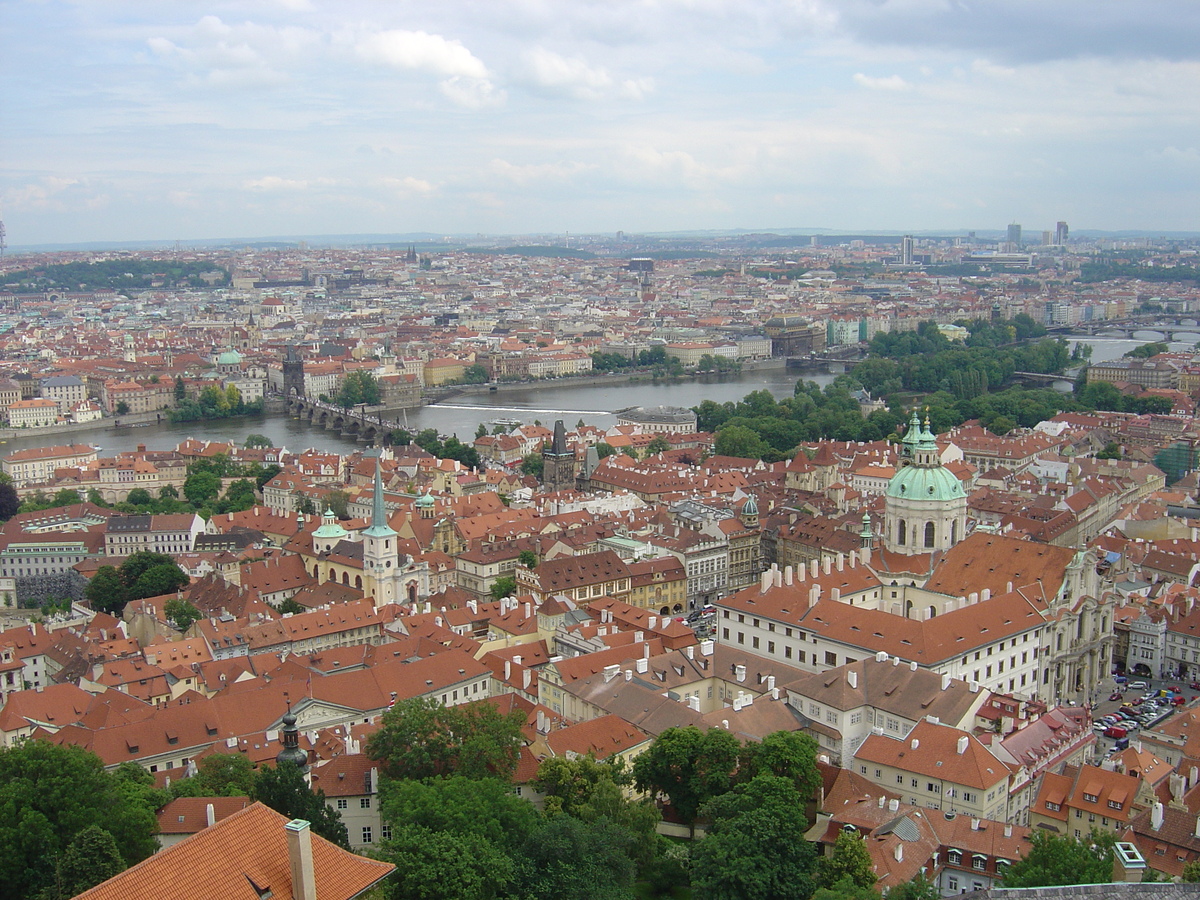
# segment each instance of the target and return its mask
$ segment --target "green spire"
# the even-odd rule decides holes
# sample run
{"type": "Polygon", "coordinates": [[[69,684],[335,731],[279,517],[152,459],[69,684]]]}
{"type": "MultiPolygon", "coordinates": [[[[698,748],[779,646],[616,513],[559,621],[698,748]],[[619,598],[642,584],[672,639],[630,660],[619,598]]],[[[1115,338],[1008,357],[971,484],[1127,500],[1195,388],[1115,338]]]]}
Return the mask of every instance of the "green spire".
{"type": "Polygon", "coordinates": [[[364,535],[374,537],[388,537],[397,534],[387,525],[387,520],[381,471],[381,459],[377,457],[375,470],[373,491],[372,518],[370,526],[364,531],[364,535]]]}

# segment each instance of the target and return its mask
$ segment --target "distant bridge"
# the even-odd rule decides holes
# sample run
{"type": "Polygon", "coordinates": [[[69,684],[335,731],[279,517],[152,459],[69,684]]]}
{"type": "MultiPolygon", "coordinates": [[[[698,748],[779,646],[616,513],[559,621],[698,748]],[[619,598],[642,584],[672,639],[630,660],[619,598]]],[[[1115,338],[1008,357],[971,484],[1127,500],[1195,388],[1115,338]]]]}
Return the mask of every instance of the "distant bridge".
{"type": "Polygon", "coordinates": [[[1165,340],[1174,341],[1177,334],[1200,334],[1200,321],[1191,316],[1158,316],[1153,318],[1130,318],[1118,320],[1103,320],[1077,323],[1073,325],[1060,325],[1052,326],[1047,329],[1050,333],[1058,335],[1077,334],[1085,334],[1098,337],[1117,336],[1127,339],[1132,338],[1135,333],[1141,331],[1155,331],[1163,334],[1165,340]]]}
{"type": "Polygon", "coordinates": [[[354,436],[357,441],[374,445],[382,442],[383,437],[391,431],[404,428],[408,423],[385,417],[391,411],[384,407],[360,405],[347,409],[331,403],[300,397],[291,397],[286,400],[288,413],[298,417],[314,426],[338,432],[345,436],[354,436]]]}

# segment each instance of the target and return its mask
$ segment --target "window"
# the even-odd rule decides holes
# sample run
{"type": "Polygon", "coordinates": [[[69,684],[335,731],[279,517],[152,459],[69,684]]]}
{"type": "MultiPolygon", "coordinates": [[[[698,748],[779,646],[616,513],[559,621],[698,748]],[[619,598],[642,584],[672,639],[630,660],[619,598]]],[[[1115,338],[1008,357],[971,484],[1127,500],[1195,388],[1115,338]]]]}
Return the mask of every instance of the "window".
{"type": "Polygon", "coordinates": [[[373,834],[371,826],[362,826],[362,844],[368,844],[373,843],[373,834]]]}
{"type": "Polygon", "coordinates": [[[860,724],[862,720],[862,711],[852,713],[850,717],[850,725],[860,724]]]}
{"type": "Polygon", "coordinates": [[[827,650],[824,655],[825,665],[832,667],[837,666],[836,658],[836,654],[827,650]]]}
{"type": "Polygon", "coordinates": [[[744,632],[738,632],[737,637],[737,644],[745,644],[744,636],[744,632]]]}
{"type": "Polygon", "coordinates": [[[1098,799],[1097,795],[1090,794],[1085,791],[1083,795],[1085,801],[1095,803],[1098,799]]]}
{"type": "Polygon", "coordinates": [[[338,810],[342,810],[347,809],[348,805],[348,800],[344,798],[338,798],[336,802],[336,806],[338,810]]]}
{"type": "Polygon", "coordinates": [[[956,865],[961,864],[962,858],[962,851],[953,848],[948,851],[948,863],[956,865]]]}
{"type": "Polygon", "coordinates": [[[1121,802],[1110,799],[1108,802],[1108,807],[1116,810],[1121,810],[1123,805],[1121,802]]]}
{"type": "Polygon", "coordinates": [[[392,834],[392,828],[390,824],[383,824],[381,827],[381,839],[385,841],[391,840],[392,834]]]}
{"type": "Polygon", "coordinates": [[[760,641],[759,637],[755,636],[752,639],[752,645],[753,649],[759,649],[760,645],[760,641]]]}
{"type": "Polygon", "coordinates": [[[1046,808],[1051,811],[1059,811],[1061,808],[1060,804],[1048,801],[1046,803],[1046,808]]]}
{"type": "Polygon", "coordinates": [[[983,871],[986,867],[986,857],[979,854],[974,854],[972,860],[972,869],[983,871]]]}
{"type": "Polygon", "coordinates": [[[369,797],[360,798],[360,809],[367,809],[371,808],[371,800],[369,797]]]}

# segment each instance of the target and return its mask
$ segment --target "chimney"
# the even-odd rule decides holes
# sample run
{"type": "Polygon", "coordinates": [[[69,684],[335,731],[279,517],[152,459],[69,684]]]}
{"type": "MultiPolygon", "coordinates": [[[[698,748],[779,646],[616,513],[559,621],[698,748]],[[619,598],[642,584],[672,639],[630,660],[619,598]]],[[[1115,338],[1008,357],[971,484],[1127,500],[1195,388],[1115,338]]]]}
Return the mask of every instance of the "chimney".
{"type": "Polygon", "coordinates": [[[784,584],[790,587],[793,583],[793,569],[790,565],[785,567],[783,575],[784,584]]]}
{"type": "Polygon", "coordinates": [[[603,670],[604,679],[605,683],[609,683],[616,677],[620,670],[620,666],[615,664],[611,665],[605,666],[603,670]]]}
{"type": "Polygon", "coordinates": [[[686,655],[689,660],[694,660],[694,645],[689,645],[685,650],[686,655]]]}
{"type": "Polygon", "coordinates": [[[915,750],[919,748],[919,739],[913,738],[910,743],[910,748],[915,750]]]}
{"type": "Polygon", "coordinates": [[[743,664],[738,664],[735,668],[735,675],[737,682],[741,683],[746,681],[746,666],[743,664]]]}
{"type": "Polygon", "coordinates": [[[210,827],[214,825],[216,821],[214,804],[210,803],[206,805],[206,827],[210,827]]]}
{"type": "Polygon", "coordinates": [[[1006,581],[1006,593],[1011,593],[1013,589],[1013,583],[1010,581],[1006,581]]]}
{"type": "Polygon", "coordinates": [[[624,680],[627,682],[631,681],[633,676],[633,670],[627,668],[624,672],[624,680]]]}
{"type": "Polygon", "coordinates": [[[888,803],[888,807],[889,811],[894,812],[898,812],[899,803],[899,799],[891,799],[888,803]]]}
{"type": "Polygon", "coordinates": [[[903,862],[903,843],[897,843],[894,850],[894,856],[897,862],[903,862]]]}
{"type": "Polygon", "coordinates": [[[291,896],[297,900],[316,900],[316,891],[310,823],[300,819],[294,819],[285,826],[287,834],[288,851],[291,874],[291,896]]]}
{"type": "Polygon", "coordinates": [[[700,642],[700,649],[703,656],[711,656],[714,651],[714,643],[711,639],[700,642]]]}
{"type": "Polygon", "coordinates": [[[979,600],[979,596],[978,592],[970,592],[968,596],[969,605],[975,605],[979,600]]]}
{"type": "Polygon", "coordinates": [[[511,660],[504,660],[504,681],[506,682],[510,681],[511,677],[511,660]]]}
{"type": "Polygon", "coordinates": [[[544,710],[539,709],[537,713],[537,723],[536,728],[539,733],[547,733],[548,729],[547,726],[547,718],[544,710]]]}
{"type": "Polygon", "coordinates": [[[880,795],[878,799],[878,808],[883,809],[887,801],[887,797],[880,795]]]}
{"type": "Polygon", "coordinates": [[[888,658],[888,655],[886,651],[879,651],[875,656],[876,662],[886,662],[888,658]]]}
{"type": "Polygon", "coordinates": [[[802,582],[806,579],[807,568],[802,563],[796,567],[794,575],[796,581],[802,582]]]}
{"type": "Polygon", "coordinates": [[[857,689],[858,675],[856,671],[850,670],[847,673],[847,682],[852,689],[857,689]]]}
{"type": "Polygon", "coordinates": [[[772,576],[769,570],[763,572],[760,577],[760,593],[763,594],[767,593],[772,583],[772,576]]]}
{"type": "Polygon", "coordinates": [[[636,661],[636,671],[640,674],[644,674],[648,672],[648,659],[643,657],[636,661]]]}
{"type": "Polygon", "coordinates": [[[851,569],[855,568],[857,563],[858,558],[858,554],[856,551],[852,551],[849,555],[849,564],[851,569]]]}
{"type": "Polygon", "coordinates": [[[839,552],[836,558],[836,568],[838,572],[842,572],[844,569],[844,555],[839,552]]]}
{"type": "Polygon", "coordinates": [[[809,593],[809,601],[808,606],[811,608],[816,605],[820,597],[821,591],[821,586],[818,584],[812,584],[809,593]]]}
{"type": "Polygon", "coordinates": [[[980,687],[978,682],[973,680],[968,682],[968,688],[971,693],[977,693],[980,687]]]}
{"type": "Polygon", "coordinates": [[[645,639],[644,632],[640,631],[635,631],[634,636],[634,643],[642,643],[645,639]]]}
{"type": "Polygon", "coordinates": [[[649,619],[648,626],[651,631],[655,630],[657,626],[657,616],[650,616],[649,619]]]}
{"type": "Polygon", "coordinates": [[[831,600],[834,602],[840,602],[841,596],[841,592],[839,588],[833,587],[831,590],[831,600]]]}
{"type": "Polygon", "coordinates": [[[958,738],[957,743],[956,751],[958,755],[964,755],[969,743],[968,737],[964,735],[958,738]]]}
{"type": "Polygon", "coordinates": [[[523,690],[528,690],[531,684],[532,678],[532,671],[528,668],[523,670],[523,690]]]}
{"type": "Polygon", "coordinates": [[[974,817],[971,821],[971,830],[976,831],[980,830],[980,819],[974,817]]]}
{"type": "Polygon", "coordinates": [[[832,561],[828,556],[822,558],[822,566],[823,574],[827,576],[831,574],[832,570],[832,561]]]}
{"type": "Polygon", "coordinates": [[[693,695],[688,698],[688,705],[691,710],[696,712],[700,712],[700,699],[698,695],[693,695]]]}
{"type": "Polygon", "coordinates": [[[1113,883],[1141,883],[1147,866],[1146,862],[1137,847],[1132,842],[1117,842],[1114,846],[1113,883]]]}
{"type": "Polygon", "coordinates": [[[1004,829],[1004,836],[1011,839],[1013,831],[1013,826],[1010,824],[1005,824],[1004,829]]]}
{"type": "Polygon", "coordinates": [[[989,588],[983,588],[980,594],[980,600],[983,602],[987,602],[991,596],[991,592],[989,588]]]}
{"type": "Polygon", "coordinates": [[[909,664],[910,670],[915,672],[918,668],[918,664],[916,660],[911,660],[909,664]]]}
{"type": "Polygon", "coordinates": [[[892,661],[893,667],[900,665],[901,659],[897,656],[892,657],[892,661]]]}
{"type": "Polygon", "coordinates": [[[775,689],[775,685],[776,679],[774,675],[769,675],[766,682],[768,691],[775,689]]]}
{"type": "Polygon", "coordinates": [[[950,686],[952,679],[949,674],[943,674],[941,680],[941,690],[946,691],[950,686]]]}
{"type": "Polygon", "coordinates": [[[1157,800],[1152,807],[1151,824],[1154,831],[1160,830],[1164,821],[1164,805],[1157,800]]]}

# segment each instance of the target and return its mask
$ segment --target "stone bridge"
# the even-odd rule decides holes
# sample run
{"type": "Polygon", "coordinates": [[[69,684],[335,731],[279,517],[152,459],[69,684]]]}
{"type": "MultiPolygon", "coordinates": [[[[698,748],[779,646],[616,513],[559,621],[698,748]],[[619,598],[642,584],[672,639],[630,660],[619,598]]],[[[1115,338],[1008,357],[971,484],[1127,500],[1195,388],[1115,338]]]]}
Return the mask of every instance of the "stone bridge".
{"type": "Polygon", "coordinates": [[[346,409],[335,404],[293,396],[286,400],[288,414],[298,417],[312,425],[353,437],[360,442],[376,445],[381,444],[385,435],[394,430],[405,427],[402,422],[386,417],[388,410],[380,406],[373,407],[361,405],[346,409]]]}

